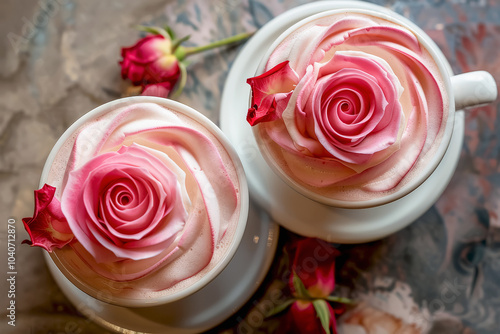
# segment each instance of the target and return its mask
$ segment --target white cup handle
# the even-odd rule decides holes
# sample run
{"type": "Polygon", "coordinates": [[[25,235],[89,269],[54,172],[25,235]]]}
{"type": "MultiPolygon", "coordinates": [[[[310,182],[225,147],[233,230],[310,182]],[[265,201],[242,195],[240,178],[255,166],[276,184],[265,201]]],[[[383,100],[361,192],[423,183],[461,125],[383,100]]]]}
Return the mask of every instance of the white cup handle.
{"type": "Polygon", "coordinates": [[[497,85],[492,75],[485,71],[474,71],[456,75],[450,78],[454,94],[455,102],[455,109],[458,110],[469,107],[483,105],[494,101],[497,97],[497,85]]]}

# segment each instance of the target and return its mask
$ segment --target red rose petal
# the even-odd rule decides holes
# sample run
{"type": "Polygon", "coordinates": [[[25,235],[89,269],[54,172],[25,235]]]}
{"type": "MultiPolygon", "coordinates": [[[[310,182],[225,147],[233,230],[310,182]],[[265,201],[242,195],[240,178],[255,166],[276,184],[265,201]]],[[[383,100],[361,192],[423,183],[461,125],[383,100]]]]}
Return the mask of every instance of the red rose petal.
{"type": "Polygon", "coordinates": [[[261,75],[247,79],[247,83],[251,86],[252,92],[252,100],[251,107],[248,109],[247,120],[252,126],[262,122],[267,122],[277,119],[281,113],[276,108],[279,101],[290,98],[290,94],[298,82],[298,77],[294,70],[290,67],[288,61],[284,61],[261,75]]]}
{"type": "Polygon", "coordinates": [[[35,191],[35,207],[33,217],[23,218],[22,220],[26,230],[29,235],[31,240],[25,240],[22,242],[33,246],[41,247],[50,252],[55,248],[61,248],[72,241],[74,237],[63,214],[62,214],[59,201],[54,196],[56,188],[46,184],[40,189],[35,191]]]}

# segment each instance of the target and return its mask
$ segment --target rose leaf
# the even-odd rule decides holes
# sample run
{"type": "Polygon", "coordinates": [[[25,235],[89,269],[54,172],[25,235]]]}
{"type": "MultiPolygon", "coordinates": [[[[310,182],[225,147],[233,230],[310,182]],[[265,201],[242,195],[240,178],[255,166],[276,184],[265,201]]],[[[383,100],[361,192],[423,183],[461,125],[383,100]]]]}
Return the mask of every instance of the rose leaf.
{"type": "Polygon", "coordinates": [[[329,311],[328,305],[326,301],[322,299],[317,299],[312,302],[315,310],[320,321],[323,329],[325,333],[330,334],[330,325],[331,315],[329,311]]]}

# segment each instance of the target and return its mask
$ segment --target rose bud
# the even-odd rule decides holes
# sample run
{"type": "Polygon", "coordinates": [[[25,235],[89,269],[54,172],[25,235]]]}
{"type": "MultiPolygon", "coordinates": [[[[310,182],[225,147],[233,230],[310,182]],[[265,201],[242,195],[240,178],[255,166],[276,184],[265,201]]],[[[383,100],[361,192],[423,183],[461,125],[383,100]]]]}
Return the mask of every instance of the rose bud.
{"type": "Polygon", "coordinates": [[[122,48],[121,52],[123,59],[120,63],[121,67],[121,74],[123,79],[130,79],[134,85],[144,85],[164,82],[168,82],[173,87],[177,82],[181,73],[179,65],[179,61],[173,52],[173,44],[171,39],[166,35],[157,34],[147,36],[141,39],[133,46],[122,48]]]}

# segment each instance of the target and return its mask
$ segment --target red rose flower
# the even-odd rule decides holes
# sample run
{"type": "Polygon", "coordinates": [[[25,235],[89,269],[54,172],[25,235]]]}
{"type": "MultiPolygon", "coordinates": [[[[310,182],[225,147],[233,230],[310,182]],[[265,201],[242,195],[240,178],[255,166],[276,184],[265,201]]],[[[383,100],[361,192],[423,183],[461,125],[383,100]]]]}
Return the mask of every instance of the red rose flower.
{"type": "Polygon", "coordinates": [[[147,36],[139,40],[134,46],[122,48],[121,54],[124,59],[120,62],[121,68],[121,74],[123,79],[129,78],[134,85],[144,85],[165,82],[170,83],[171,88],[175,85],[181,73],[179,65],[179,61],[173,51],[173,44],[171,39],[166,36],[159,34],[147,36]]]}
{"type": "Polygon", "coordinates": [[[305,288],[310,296],[316,298],[321,298],[329,296],[334,290],[335,286],[335,258],[339,255],[339,251],[330,244],[319,239],[311,238],[307,238],[299,240],[292,245],[290,251],[290,257],[292,261],[292,270],[295,275],[292,275],[289,280],[290,287],[294,295],[301,294],[296,288],[296,278],[299,278],[305,288]]]}
{"type": "Polygon", "coordinates": [[[329,301],[345,302],[347,300],[330,295],[335,289],[335,259],[339,254],[338,250],[328,243],[319,239],[309,238],[304,238],[292,243],[288,253],[291,263],[289,285],[293,298],[290,302],[290,307],[281,322],[279,333],[337,333],[336,328],[335,311],[329,301]]]}
{"type": "Polygon", "coordinates": [[[186,83],[187,73],[185,57],[225,45],[237,43],[246,39],[252,34],[244,33],[201,46],[193,47],[183,47],[181,44],[189,39],[189,36],[177,39],[174,32],[168,27],[163,28],[157,27],[139,26],[140,30],[152,34],[140,39],[134,46],[122,48],[121,54],[124,60],[120,61],[122,78],[131,80],[134,86],[140,86],[142,95],[163,97],[167,98],[170,94],[174,97],[180,94],[186,83]]]}

